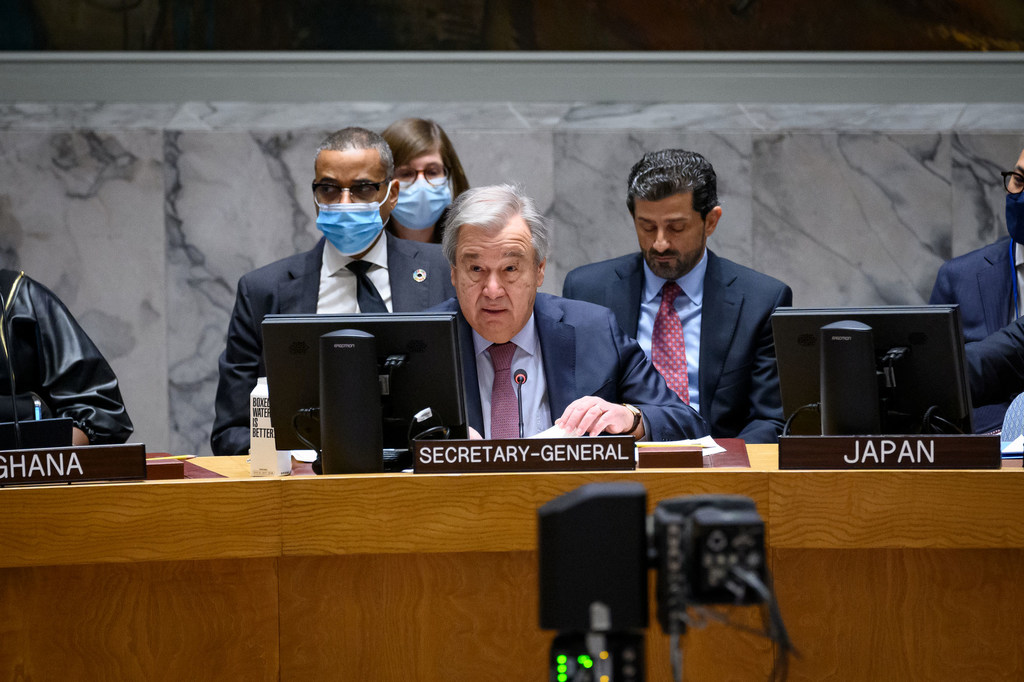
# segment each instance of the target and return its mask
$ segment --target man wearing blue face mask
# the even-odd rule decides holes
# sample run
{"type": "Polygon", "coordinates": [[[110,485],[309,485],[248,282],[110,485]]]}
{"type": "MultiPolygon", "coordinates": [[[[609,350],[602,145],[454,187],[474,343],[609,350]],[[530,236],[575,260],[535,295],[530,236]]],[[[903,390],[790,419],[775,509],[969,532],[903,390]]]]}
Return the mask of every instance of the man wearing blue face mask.
{"type": "Polygon", "coordinates": [[[438,245],[401,240],[383,230],[399,197],[399,184],[395,177],[391,150],[382,137],[368,130],[352,127],[330,134],[318,148],[312,187],[317,228],[324,236],[311,251],[294,255],[248,273],[239,280],[236,301],[228,331],[226,347],[219,360],[219,381],[211,445],[215,455],[246,454],[249,446],[248,398],[259,376],[265,376],[260,325],[265,315],[279,313],[331,313],[419,311],[430,307],[454,295],[446,261],[438,245]]]}
{"type": "MultiPolygon", "coordinates": [[[[965,341],[970,342],[978,341],[987,337],[1024,314],[1024,303],[1021,291],[1024,284],[1024,198],[1021,191],[1024,186],[1024,151],[1022,151],[1014,169],[1002,173],[1003,186],[1006,192],[1005,212],[1008,235],[991,244],[948,261],[940,268],[929,302],[935,304],[959,304],[965,341]]],[[[1001,426],[1008,402],[988,404],[976,400],[973,421],[977,432],[988,432],[1001,426]]]]}

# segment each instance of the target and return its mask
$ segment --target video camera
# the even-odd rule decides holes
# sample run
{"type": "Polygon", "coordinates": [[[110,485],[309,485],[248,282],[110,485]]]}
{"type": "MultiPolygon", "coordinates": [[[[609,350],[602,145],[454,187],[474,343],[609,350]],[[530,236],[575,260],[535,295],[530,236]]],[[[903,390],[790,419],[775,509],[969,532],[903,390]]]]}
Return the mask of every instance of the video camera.
{"type": "Polygon", "coordinates": [[[540,627],[558,632],[552,644],[549,669],[551,682],[638,682],[644,679],[643,631],[648,625],[647,573],[652,567],[656,572],[657,618],[663,630],[672,637],[672,660],[676,679],[681,679],[682,670],[679,640],[689,621],[689,606],[766,604],[770,612],[765,634],[778,642],[784,657],[790,647],[768,581],[764,524],[752,499],[731,495],[701,495],[663,500],[648,517],[646,489],[639,482],[590,483],[552,500],[538,510],[540,627]]]}

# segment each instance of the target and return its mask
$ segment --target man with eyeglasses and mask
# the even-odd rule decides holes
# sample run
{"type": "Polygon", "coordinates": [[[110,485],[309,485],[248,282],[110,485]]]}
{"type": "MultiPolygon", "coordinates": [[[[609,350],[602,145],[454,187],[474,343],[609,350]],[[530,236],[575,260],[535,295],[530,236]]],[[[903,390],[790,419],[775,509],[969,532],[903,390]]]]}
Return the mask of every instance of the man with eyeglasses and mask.
{"type": "MultiPolygon", "coordinates": [[[[965,342],[979,341],[993,334],[1024,314],[1021,289],[1024,284],[1024,202],[1021,191],[1024,186],[1024,151],[1022,151],[1013,170],[1001,172],[1006,197],[1005,212],[1008,235],[989,245],[947,261],[939,270],[929,302],[933,304],[959,304],[965,342]]],[[[1001,427],[1010,396],[1003,396],[995,402],[984,400],[981,395],[975,395],[973,420],[976,432],[988,432],[1001,427]]]]}
{"type": "Polygon", "coordinates": [[[314,165],[315,177],[312,185],[317,227],[324,236],[312,250],[283,259],[244,275],[239,281],[236,302],[229,325],[226,347],[219,360],[219,381],[211,445],[215,455],[245,454],[249,447],[249,396],[259,376],[264,376],[261,325],[265,315],[281,313],[367,313],[424,310],[454,295],[445,258],[439,245],[400,240],[383,229],[397,201],[399,189],[390,148],[381,136],[366,129],[351,127],[330,134],[318,147],[314,165]]]}
{"type": "Polygon", "coordinates": [[[717,177],[711,164],[698,153],[675,149],[647,153],[632,167],[627,182],[627,202],[641,251],[572,270],[566,277],[562,295],[610,307],[624,332],[636,339],[679,399],[694,407],[709,424],[712,437],[744,439],[748,443],[776,443],[784,423],[770,316],[777,306],[792,306],[792,291],[785,283],[713,254],[706,244],[723,214],[717,198],[717,177]]]}

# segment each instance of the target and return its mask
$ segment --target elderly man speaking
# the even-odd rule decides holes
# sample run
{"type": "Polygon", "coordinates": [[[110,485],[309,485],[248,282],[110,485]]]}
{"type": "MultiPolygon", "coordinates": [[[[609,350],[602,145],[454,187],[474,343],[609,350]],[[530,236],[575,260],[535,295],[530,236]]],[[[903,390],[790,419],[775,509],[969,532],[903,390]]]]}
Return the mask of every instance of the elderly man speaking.
{"type": "Polygon", "coordinates": [[[463,193],[451,207],[442,243],[457,296],[433,310],[458,312],[470,425],[488,438],[512,438],[519,435],[514,378],[523,369],[528,380],[522,386],[524,436],[534,435],[556,424],[571,435],[619,434],[659,441],[701,437],[709,432],[704,420],[673,393],[647,359],[637,342],[622,333],[612,313],[604,307],[536,292],[542,284],[549,245],[548,227],[531,200],[511,185],[479,187],[463,193]]]}

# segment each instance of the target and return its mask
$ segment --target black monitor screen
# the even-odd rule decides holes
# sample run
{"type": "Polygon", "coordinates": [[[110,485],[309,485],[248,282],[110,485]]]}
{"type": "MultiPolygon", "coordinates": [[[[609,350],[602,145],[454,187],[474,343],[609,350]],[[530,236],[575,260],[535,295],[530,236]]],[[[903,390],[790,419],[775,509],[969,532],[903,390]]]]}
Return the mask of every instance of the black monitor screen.
{"type": "MultiPolygon", "coordinates": [[[[910,434],[934,432],[972,433],[971,404],[964,360],[964,343],[958,306],[953,305],[810,309],[780,308],[771,316],[784,412],[787,419],[799,412],[790,425],[789,433],[793,435],[821,434],[822,425],[817,411],[800,409],[820,402],[822,326],[849,321],[867,326],[874,346],[874,371],[880,402],[881,434],[910,434]]],[[[839,394],[851,404],[864,399],[865,392],[852,389],[844,394],[844,387],[835,386],[828,389],[831,395],[839,394]]],[[[851,381],[851,385],[865,386],[863,382],[851,381]]]]}
{"type": "MultiPolygon", "coordinates": [[[[330,332],[349,329],[373,334],[378,360],[378,371],[389,376],[388,395],[382,396],[384,448],[407,448],[410,422],[415,414],[428,407],[442,424],[450,429],[450,438],[465,438],[467,424],[464,385],[455,313],[389,313],[370,314],[267,315],[262,325],[271,417],[278,449],[289,450],[309,448],[298,438],[292,419],[299,410],[318,407],[320,403],[319,372],[320,336],[330,332]],[[389,360],[393,368],[384,370],[389,360]]],[[[309,421],[299,421],[303,436],[319,448],[320,432],[309,421]]]]}

